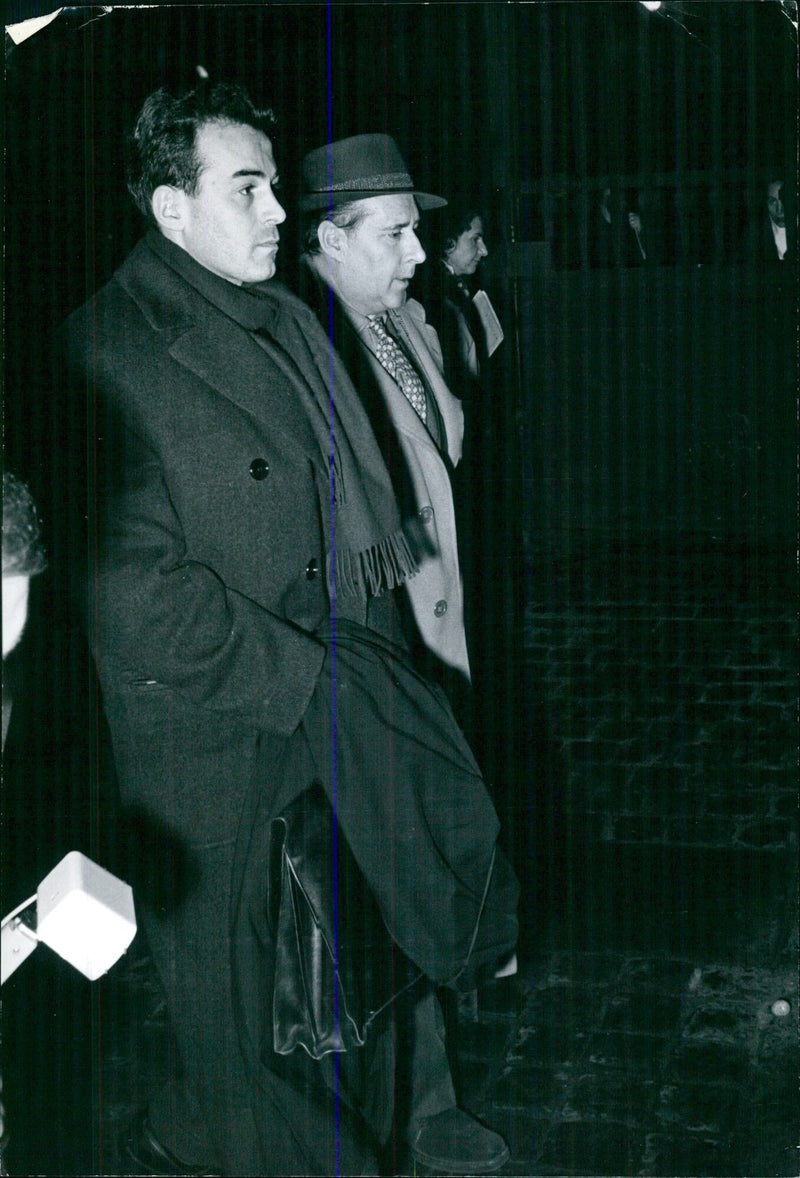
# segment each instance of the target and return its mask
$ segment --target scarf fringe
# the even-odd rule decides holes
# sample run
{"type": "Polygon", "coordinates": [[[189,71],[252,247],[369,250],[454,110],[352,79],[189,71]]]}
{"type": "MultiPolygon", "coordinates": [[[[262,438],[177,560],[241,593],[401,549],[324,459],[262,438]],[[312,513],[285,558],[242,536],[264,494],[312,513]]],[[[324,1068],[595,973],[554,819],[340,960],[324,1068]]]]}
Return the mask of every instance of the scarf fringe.
{"type": "Polygon", "coordinates": [[[337,551],[333,560],[328,556],[328,586],[330,592],[342,595],[362,596],[365,592],[372,597],[396,588],[419,571],[419,565],[410,541],[404,530],[400,528],[369,547],[357,552],[346,550],[337,551]]]}

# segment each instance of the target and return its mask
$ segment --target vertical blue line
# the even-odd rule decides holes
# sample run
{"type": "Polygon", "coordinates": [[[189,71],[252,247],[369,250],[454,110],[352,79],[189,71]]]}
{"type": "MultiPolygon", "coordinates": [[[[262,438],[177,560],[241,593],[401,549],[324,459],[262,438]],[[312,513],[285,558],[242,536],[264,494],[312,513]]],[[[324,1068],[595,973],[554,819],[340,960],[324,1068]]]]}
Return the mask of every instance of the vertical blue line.
{"type": "MultiPolygon", "coordinates": [[[[339,1021],[339,924],[337,792],[338,788],[337,757],[336,630],[336,525],[335,506],[336,488],[335,484],[334,393],[334,365],[333,361],[334,339],[333,325],[334,297],[333,289],[328,290],[328,328],[330,344],[329,363],[329,418],[330,440],[329,463],[330,491],[330,561],[332,713],[332,782],[333,828],[332,832],[333,864],[334,1000],[334,1024],[338,1037],[339,1021]]],[[[327,142],[332,144],[332,0],[327,0],[326,10],[327,102],[327,142]]],[[[334,1055],[335,1067],[335,1134],[336,1148],[335,1176],[341,1178],[341,1057],[337,1051],[334,1055]]],[[[332,154],[329,145],[328,160],[329,191],[332,185],[332,154]]],[[[333,199],[331,194],[329,202],[330,214],[333,199]]]]}

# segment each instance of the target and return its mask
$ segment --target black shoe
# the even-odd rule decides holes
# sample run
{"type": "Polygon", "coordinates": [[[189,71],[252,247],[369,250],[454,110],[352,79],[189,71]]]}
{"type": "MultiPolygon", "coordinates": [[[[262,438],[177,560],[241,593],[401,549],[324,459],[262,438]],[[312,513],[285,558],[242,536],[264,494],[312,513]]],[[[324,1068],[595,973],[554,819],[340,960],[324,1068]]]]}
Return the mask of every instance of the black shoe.
{"type": "Polygon", "coordinates": [[[501,1169],[510,1156],[510,1150],[500,1135],[488,1129],[466,1113],[454,1107],[433,1116],[419,1120],[409,1134],[409,1147],[414,1158],[430,1169],[453,1175],[473,1175],[493,1173],[501,1169]]]}
{"type": "Polygon", "coordinates": [[[145,1112],[140,1112],[122,1135],[120,1143],[121,1151],[137,1168],[134,1172],[138,1175],[148,1175],[157,1178],[218,1178],[219,1172],[210,1166],[188,1165],[182,1162],[165,1146],[160,1142],[153,1131],[145,1112]]]}

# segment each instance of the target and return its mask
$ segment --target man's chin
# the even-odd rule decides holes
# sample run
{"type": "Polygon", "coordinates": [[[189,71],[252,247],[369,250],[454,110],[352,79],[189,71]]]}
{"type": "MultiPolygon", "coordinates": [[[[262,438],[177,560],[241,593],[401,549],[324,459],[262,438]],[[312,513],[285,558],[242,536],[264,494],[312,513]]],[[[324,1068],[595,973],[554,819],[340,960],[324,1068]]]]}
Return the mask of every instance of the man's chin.
{"type": "Polygon", "coordinates": [[[276,266],[274,262],[261,268],[258,272],[258,276],[250,280],[255,283],[265,282],[273,278],[276,272],[276,266]]]}
{"type": "Polygon", "coordinates": [[[265,282],[274,277],[276,272],[276,258],[273,256],[253,260],[249,274],[241,279],[241,285],[253,285],[265,282]]]}

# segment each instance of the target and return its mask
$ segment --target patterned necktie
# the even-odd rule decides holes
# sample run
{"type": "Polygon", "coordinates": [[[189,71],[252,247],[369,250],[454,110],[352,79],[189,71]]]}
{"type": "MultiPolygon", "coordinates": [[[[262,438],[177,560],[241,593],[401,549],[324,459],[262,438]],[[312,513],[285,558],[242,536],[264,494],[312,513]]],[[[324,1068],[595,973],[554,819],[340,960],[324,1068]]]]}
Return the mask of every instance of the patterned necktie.
{"type": "Polygon", "coordinates": [[[368,323],[375,339],[377,359],[399,387],[421,419],[425,424],[427,413],[427,405],[424,387],[420,378],[398,344],[389,334],[380,316],[368,318],[368,323]]]}

